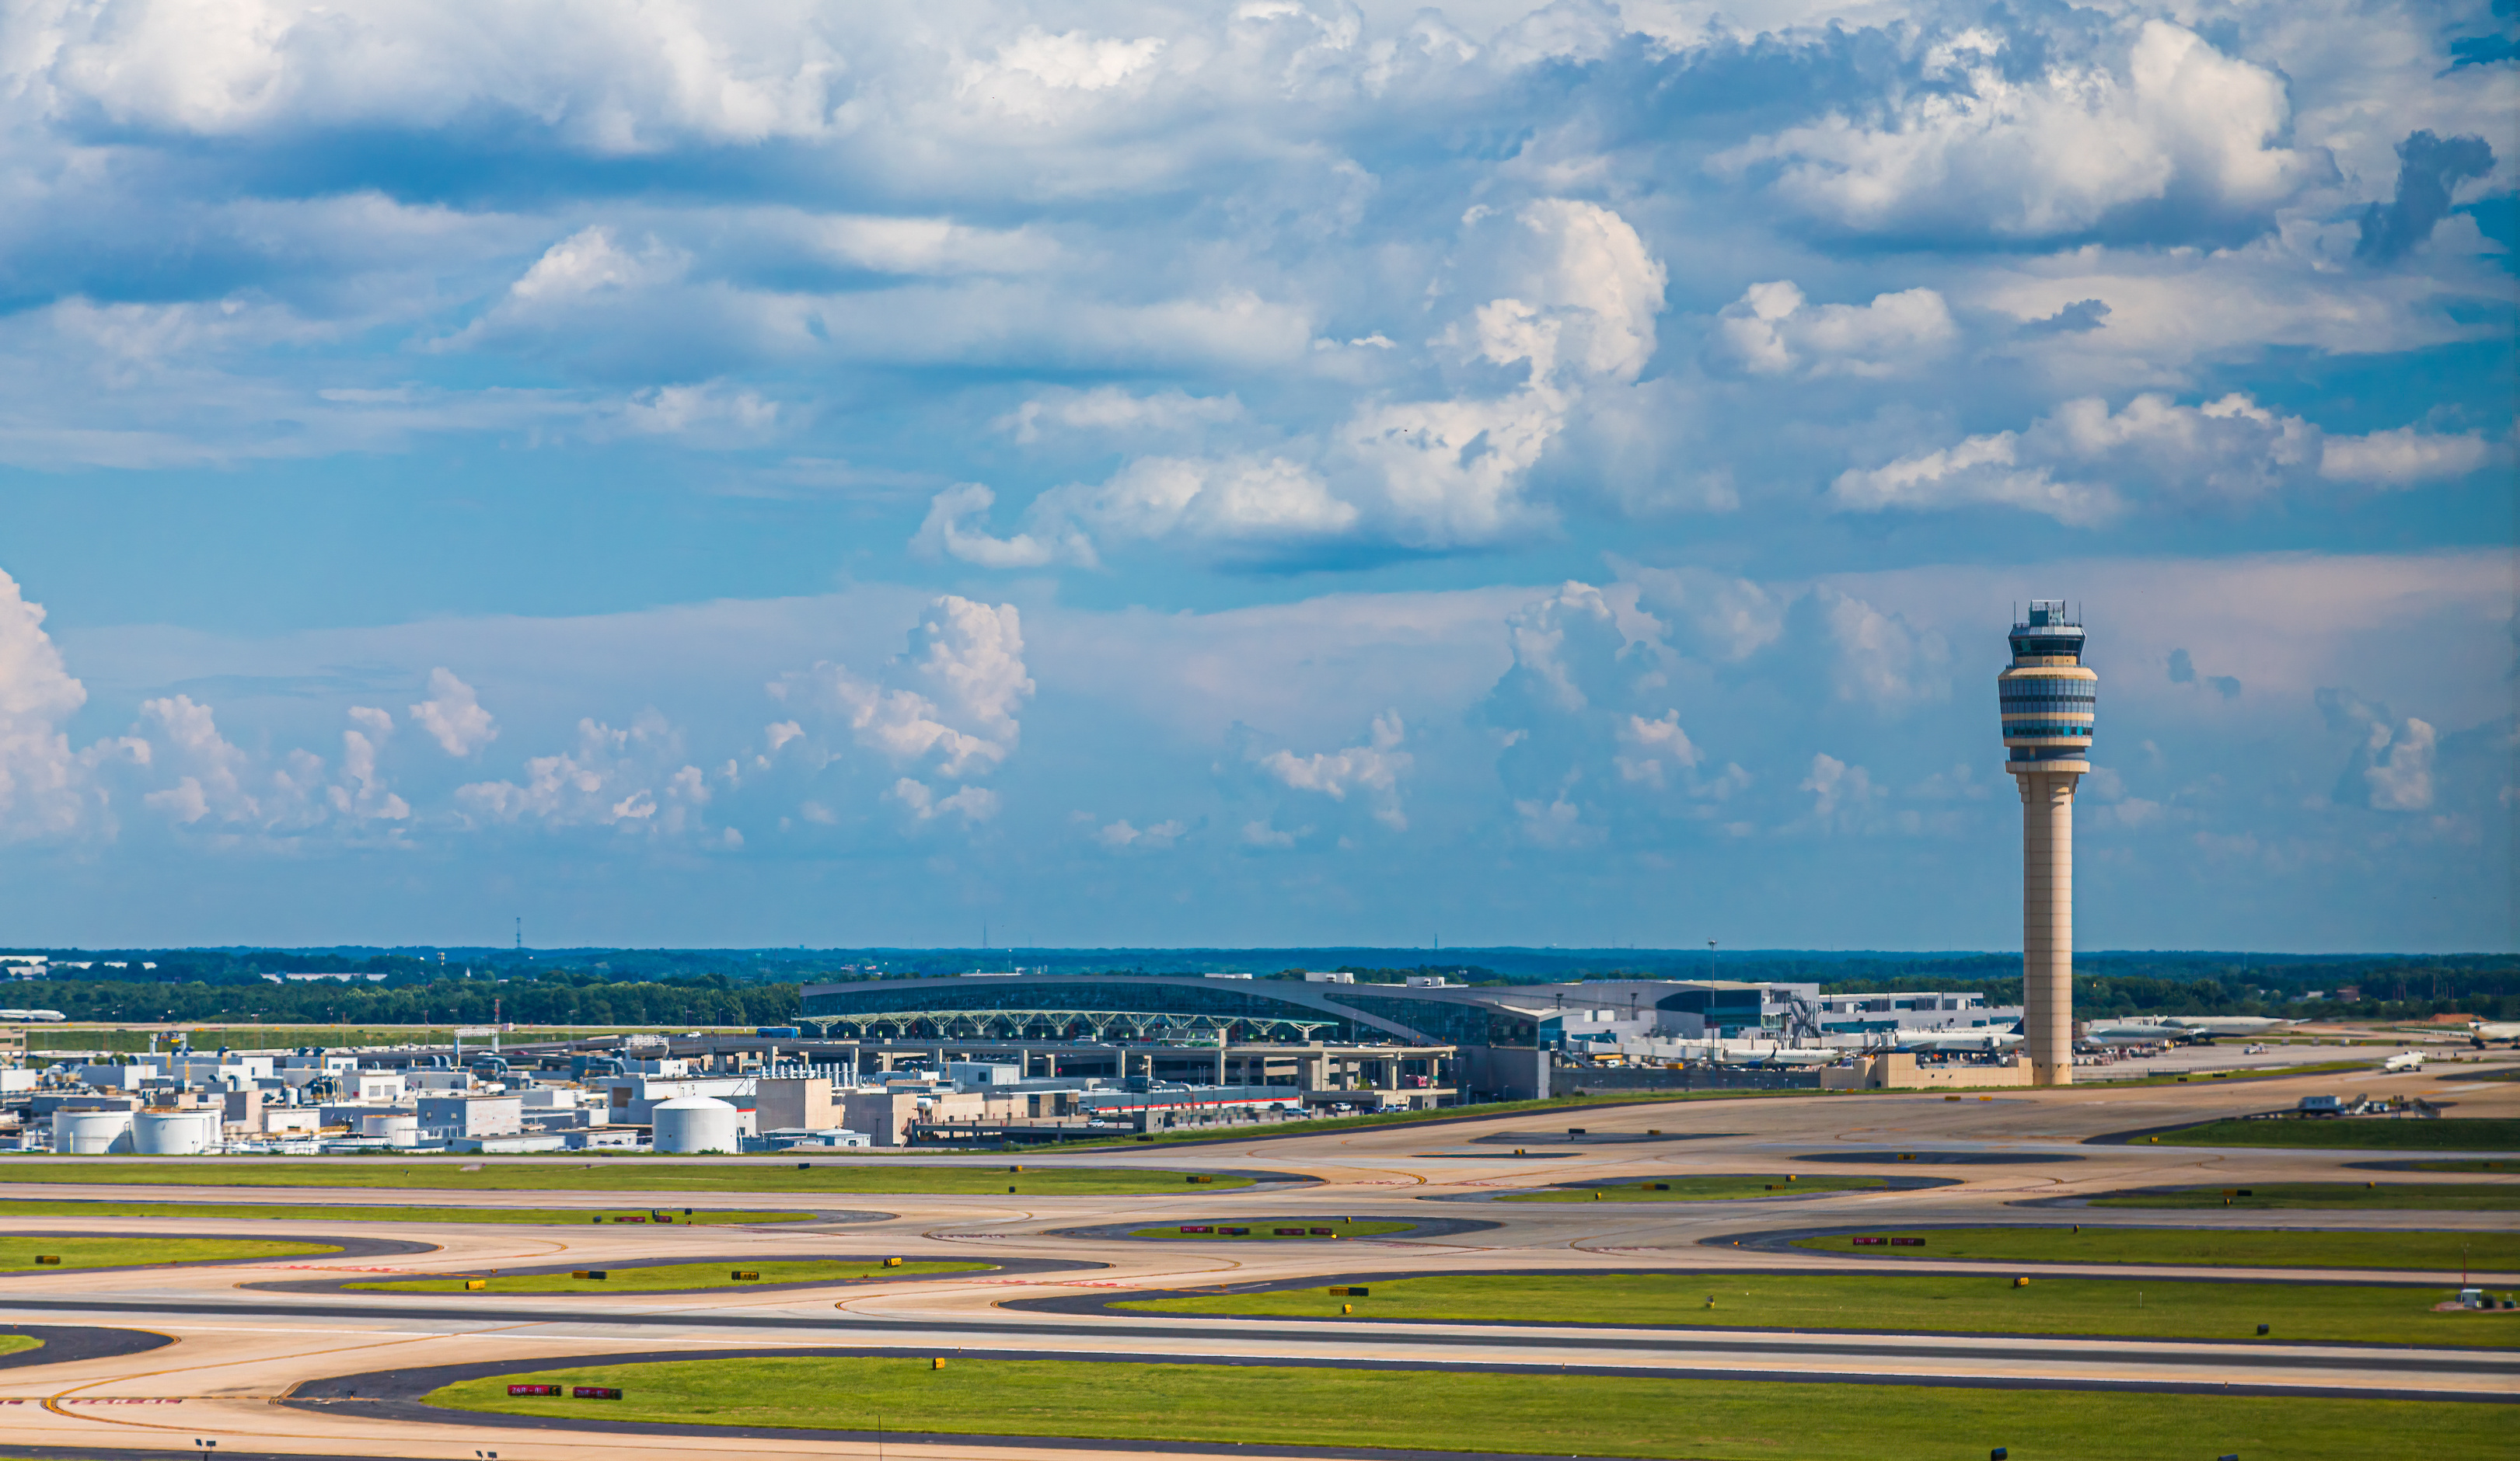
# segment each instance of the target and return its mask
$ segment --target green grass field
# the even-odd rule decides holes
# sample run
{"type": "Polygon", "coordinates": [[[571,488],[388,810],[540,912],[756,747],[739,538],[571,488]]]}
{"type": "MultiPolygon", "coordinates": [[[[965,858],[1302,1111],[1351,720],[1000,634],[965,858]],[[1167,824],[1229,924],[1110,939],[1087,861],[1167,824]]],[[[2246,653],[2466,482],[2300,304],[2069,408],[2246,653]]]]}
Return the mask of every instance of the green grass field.
{"type": "Polygon", "coordinates": [[[1820,1192],[1885,1188],[1884,1178],[1869,1176],[1797,1175],[1675,1177],[1595,1187],[1572,1185],[1497,1197],[1498,1202],[1690,1202],[1753,1199],[1820,1192]]]}
{"type": "MultiPolygon", "coordinates": [[[[304,1206],[282,1203],[227,1203],[0,1200],[0,1218],[31,1217],[217,1218],[287,1221],[387,1221],[512,1224],[588,1224],[593,1218],[646,1217],[648,1208],[583,1209],[480,1207],[304,1206]]],[[[676,1221],[700,1226],[802,1221],[815,1216],[810,1211],[740,1210],[700,1210],[687,1218],[676,1212],[676,1221]]]]}
{"type": "Polygon", "coordinates": [[[1923,1238],[1921,1247],[1857,1246],[1849,1234],[1798,1239],[1794,1248],[1887,1260],[1968,1260],[2008,1262],[2377,1268],[2458,1273],[2464,1264],[2476,1272],[2520,1272],[2520,1232],[2231,1230],[2085,1226],[2078,1232],[2069,1227],[1884,1228],[1869,1236],[1923,1238]]]}
{"type": "Polygon", "coordinates": [[[1116,1195],[1220,1190],[1250,1185],[1250,1178],[1223,1174],[1192,1187],[1180,1173],[1025,1165],[1019,1173],[1005,1166],[956,1167],[816,1163],[801,1169],[797,1165],[663,1163],[635,1160],[555,1163],[464,1162],[461,1158],[417,1160],[365,1157],[272,1163],[206,1157],[173,1162],[75,1161],[0,1161],[0,1182],[251,1187],[311,1187],[521,1191],[624,1191],[654,1195],[711,1192],[763,1192],[809,1194],[937,1194],[1116,1195]]]}
{"type": "Polygon", "coordinates": [[[2491,1455],[2508,1441],[2509,1408],[2478,1404],[1739,1382],[1655,1378],[949,1358],[940,1371],[923,1358],[768,1357],[524,1371],[447,1387],[428,1396],[432,1403],[466,1409],[578,1419],[875,1431],[899,1437],[922,1432],[1672,1458],[1699,1461],[1951,1461],[2005,1445],[2015,1461],[2143,1461],[2229,1454],[2293,1461],[2362,1461],[2384,1455],[2491,1455]],[[510,1383],[619,1387],[618,1402],[507,1396],[510,1383]]]}
{"type": "Polygon", "coordinates": [[[2172,1145],[2315,1148],[2425,1151],[2520,1151],[2520,1119],[2453,1118],[2420,1119],[2380,1118],[2288,1119],[2218,1121],[2160,1134],[2150,1141],[2172,1145]]]}
{"type": "Polygon", "coordinates": [[[2452,1297],[2452,1288],[2178,1282],[2152,1279],[2038,1279],[2027,1289],[2012,1288],[2010,1275],[1732,1274],[1634,1273],[1610,1275],[1459,1275],[1369,1281],[1366,1299],[1329,1294],[1325,1287],[1126,1303],[1114,1306],[1152,1313],[1333,1318],[1352,1306],[1355,1319],[1405,1319],[2109,1336],[2182,1339],[2254,1339],[2257,1324],[2269,1324],[2277,1340],[2499,1347],[2520,1346],[2520,1316],[2477,1312],[2434,1313],[2429,1306],[2452,1297]]]}
{"type": "Polygon", "coordinates": [[[994,1266],[984,1262],[909,1262],[890,1268],[878,1262],[845,1262],[807,1261],[657,1265],[609,1269],[606,1280],[576,1279],[568,1273],[498,1276],[489,1271],[444,1278],[367,1281],[346,1285],[350,1289],[401,1293],[464,1293],[467,1278],[484,1281],[490,1294],[597,1294],[706,1289],[742,1289],[777,1283],[852,1283],[875,1278],[895,1278],[985,1270],[994,1266]],[[757,1280],[738,1280],[731,1276],[737,1270],[758,1273],[757,1280]]]}
{"type": "Polygon", "coordinates": [[[1243,1227],[1244,1233],[1206,1232],[1185,1234],[1178,1223],[1138,1229],[1129,1235],[1134,1238],[1174,1239],[1182,1241],[1218,1241],[1229,1242],[1320,1240],[1389,1235],[1413,1230],[1418,1224],[1407,1221],[1361,1221],[1350,1219],[1239,1218],[1213,1226],[1243,1227]],[[1300,1227],[1302,1232],[1282,1234],[1276,1231],[1281,1227],[1300,1227]]]}
{"type": "Polygon", "coordinates": [[[2520,1184],[2457,1184],[2329,1182],[2276,1183],[2257,1182],[2245,1187],[2198,1186],[2168,1192],[2095,1198],[2090,1206],[2106,1208],[2156,1209],[2361,1210],[2520,1211],[2520,1184]]]}
{"type": "Polygon", "coordinates": [[[31,1336],[20,1335],[0,1335],[0,1355],[22,1352],[25,1350],[39,1348],[43,1342],[31,1336]]]}
{"type": "Polygon", "coordinates": [[[76,1237],[15,1234],[0,1238],[0,1271],[52,1271],[56,1268],[68,1269],[331,1255],[341,1251],[338,1247],[315,1242],[254,1239],[190,1239],[139,1237],[76,1237]],[[39,1255],[61,1258],[59,1265],[36,1263],[39,1255]]]}

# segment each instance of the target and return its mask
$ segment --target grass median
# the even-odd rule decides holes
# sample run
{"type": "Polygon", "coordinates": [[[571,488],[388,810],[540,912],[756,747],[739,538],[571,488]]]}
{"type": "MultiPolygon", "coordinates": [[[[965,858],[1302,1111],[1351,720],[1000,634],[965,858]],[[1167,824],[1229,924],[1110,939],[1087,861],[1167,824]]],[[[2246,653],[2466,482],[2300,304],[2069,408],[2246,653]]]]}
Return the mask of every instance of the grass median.
{"type": "Polygon", "coordinates": [[[2504,1184],[2345,1183],[2321,1182],[2280,1183],[2258,1182],[2245,1187],[2196,1186],[2168,1191],[2136,1193],[2092,1198],[2091,1207],[2158,1210],[2233,1209],[2237,1210],[2502,1211],[2520,1210],[2520,1183],[2504,1184]]]}
{"type": "Polygon", "coordinates": [[[1238,1219],[1229,1224],[1170,1224],[1137,1229],[1128,1235],[1133,1238],[1190,1241],[1286,1241],[1385,1236],[1413,1231],[1418,1224],[1408,1221],[1378,1221],[1346,1219],[1238,1219]]]}
{"type": "Polygon", "coordinates": [[[1694,1202],[1758,1199],[1824,1192],[1886,1188],[1886,1179],[1873,1176],[1801,1175],[1721,1175],[1640,1180],[1598,1184],[1568,1184],[1540,1191],[1507,1194],[1494,1199],[1499,1202],[1694,1202]]]}
{"type": "MultiPolygon", "coordinates": [[[[0,1200],[0,1218],[60,1217],[98,1218],[210,1218],[282,1221],[326,1221],[522,1224],[587,1224],[597,1218],[648,1218],[648,1209],[350,1206],[309,1206],[279,1203],[234,1203],[0,1200]]],[[[813,1218],[812,1211],[704,1211],[673,1215],[678,1224],[712,1225],[790,1222],[813,1218]]]]}
{"type": "Polygon", "coordinates": [[[345,1285],[348,1289],[395,1293],[592,1294],[754,1288],[764,1284],[818,1283],[839,1284],[989,1270],[995,1264],[966,1262],[906,1262],[889,1268],[878,1262],[835,1262],[820,1261],[737,1262],[732,1261],[604,1269],[605,1279],[578,1278],[567,1272],[504,1276],[488,1272],[435,1278],[364,1281],[345,1285]],[[483,1290],[467,1290],[468,1282],[484,1282],[483,1290]],[[738,1272],[754,1274],[752,1278],[736,1278],[738,1272]]]}
{"type": "Polygon", "coordinates": [[[491,1191],[628,1191],[649,1194],[714,1192],[834,1194],[1100,1196],[1222,1190],[1252,1185],[1249,1177],[1218,1173],[1192,1185],[1182,1172],[1024,1165],[960,1166],[855,1164],[658,1163],[635,1159],[561,1163],[467,1162],[459,1158],[419,1160],[350,1157],[322,1161],[265,1163],[209,1157],[172,1162],[72,1161],[0,1161],[0,1183],[74,1183],[88,1185],[371,1188],[491,1191]]]}
{"type": "Polygon", "coordinates": [[[2406,1231],[2237,1230],[2086,1225],[2081,1227],[1884,1228],[1862,1234],[1834,1234],[1794,1240],[1795,1249],[1886,1260],[1973,1261],[2067,1263],[2128,1263],[2250,1267],[2369,1268],[2442,1272],[2520,1272],[2520,1232],[2406,1231]],[[1858,1238],[1878,1238],[1878,1244],[1859,1243],[1858,1238]]]}
{"type": "Polygon", "coordinates": [[[13,1354],[39,1348],[43,1342],[33,1336],[20,1335],[0,1335],[0,1355],[13,1354]]]}
{"type": "Polygon", "coordinates": [[[2252,1340],[2263,1323],[2276,1340],[2483,1347],[2520,1347],[2520,1316],[2478,1311],[2433,1312],[2429,1306],[2452,1297],[2452,1288],[2185,1282],[2149,1279],[2042,1278],[2016,1289],[2008,1275],[1741,1274],[1628,1273],[1582,1275],[1450,1275],[1371,1281],[1363,1298],[1319,1287],[1124,1303],[1113,1306],[1150,1313],[1363,1320],[1414,1320],[2108,1336],[2198,1340],[2252,1340]]]}
{"type": "Polygon", "coordinates": [[[45,1272],[69,1269],[164,1264],[333,1255],[342,1251],[337,1246],[313,1242],[258,1239],[215,1239],[100,1236],[10,1235],[0,1241],[0,1272],[45,1272]],[[58,1258],[59,1263],[37,1263],[38,1257],[58,1258]]]}
{"type": "Polygon", "coordinates": [[[2216,1121],[2154,1135],[2149,1141],[2167,1145],[2429,1151],[2520,1151],[2520,1119],[2473,1118],[2284,1118],[2216,1121]]]}
{"type": "Polygon", "coordinates": [[[2372,1455],[2491,1454],[2507,1440],[2508,1407],[2482,1404],[1724,1381],[1645,1377],[949,1358],[940,1370],[924,1358],[764,1357],[525,1371],[445,1387],[427,1397],[437,1406],[564,1419],[874,1432],[906,1438],[920,1433],[1666,1458],[1718,1461],[1941,1461],[2004,1445],[2018,1461],[2159,1461],[2163,1456],[2273,1455],[2292,1461],[2361,1461],[2372,1455]],[[575,1386],[619,1388],[624,1397],[607,1402],[566,1397],[575,1386]],[[510,1397],[511,1383],[560,1386],[561,1397],[510,1397]]]}

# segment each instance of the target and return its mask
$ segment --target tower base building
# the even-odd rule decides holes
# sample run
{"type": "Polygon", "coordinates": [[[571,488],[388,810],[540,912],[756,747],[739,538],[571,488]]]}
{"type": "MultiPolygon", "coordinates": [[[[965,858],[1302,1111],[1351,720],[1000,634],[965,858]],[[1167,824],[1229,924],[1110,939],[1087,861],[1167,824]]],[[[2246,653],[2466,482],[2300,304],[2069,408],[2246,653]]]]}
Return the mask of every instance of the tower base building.
{"type": "Polygon", "coordinates": [[[2073,805],[2079,779],[2092,769],[2088,758],[2095,719],[2096,674],[2080,663],[2085,632],[2060,600],[2034,600],[2010,633],[2011,664],[1999,675],[1999,696],[2007,769],[2015,777],[2023,805],[2023,1044],[2035,1085],[2070,1085],[2073,1078],[2072,954],[2073,951],[2073,805]]]}

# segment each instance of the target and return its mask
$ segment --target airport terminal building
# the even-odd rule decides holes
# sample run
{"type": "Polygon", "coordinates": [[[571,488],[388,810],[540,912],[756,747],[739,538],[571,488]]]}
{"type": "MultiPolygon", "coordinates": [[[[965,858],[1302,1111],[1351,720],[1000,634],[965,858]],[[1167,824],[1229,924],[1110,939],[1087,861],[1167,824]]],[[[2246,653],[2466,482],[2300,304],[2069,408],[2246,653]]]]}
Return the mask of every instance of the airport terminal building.
{"type": "Polygon", "coordinates": [[[1552,1055],[1565,1040],[1646,1036],[1681,1038],[1779,1038],[1816,1007],[1817,985],[1646,980],[1470,988],[1430,977],[1402,984],[1359,983],[1342,974],[1311,973],[1302,979],[1221,976],[985,974],[815,985],[803,989],[798,1023],[828,1040],[880,1048],[908,1043],[934,1047],[941,1058],[1015,1058],[1025,1074],[1094,1074],[1300,1086],[1309,1095],[1358,1089],[1408,1090],[1415,1105],[1548,1095],[1552,1055]]]}

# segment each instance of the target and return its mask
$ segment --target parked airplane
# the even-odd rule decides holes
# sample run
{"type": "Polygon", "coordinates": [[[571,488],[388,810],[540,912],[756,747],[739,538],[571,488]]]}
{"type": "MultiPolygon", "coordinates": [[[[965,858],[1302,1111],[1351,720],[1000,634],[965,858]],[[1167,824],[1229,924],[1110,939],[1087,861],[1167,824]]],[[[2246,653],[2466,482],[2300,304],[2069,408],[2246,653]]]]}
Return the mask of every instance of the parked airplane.
{"type": "Polygon", "coordinates": [[[68,1017],[61,1011],[46,1009],[16,1009],[0,1008],[0,1023],[23,1023],[36,1022],[43,1023],[64,1022],[68,1017]]]}
{"type": "Polygon", "coordinates": [[[2088,1027],[2085,1041],[2099,1044],[2167,1044],[2187,1042],[2200,1038],[2200,1033],[2176,1024],[2124,1021],[2093,1021],[2088,1027]]]}
{"type": "Polygon", "coordinates": [[[2520,1022],[2494,1022],[2478,1021],[2471,1024],[2470,1031],[2474,1044],[2480,1048],[2494,1040],[2505,1040],[2520,1043],[2520,1022]]]}
{"type": "Polygon", "coordinates": [[[1940,1031],[1899,1031],[1895,1035],[1897,1048],[1908,1051],[1994,1051],[2013,1048],[2023,1043],[2023,1037],[2014,1030],[1940,1031]]]}
{"type": "Polygon", "coordinates": [[[2196,1032],[2205,1037],[2225,1036],[2261,1035],[2273,1028],[2300,1023],[2293,1020],[2271,1017],[2219,1016],[2169,1016],[2162,1023],[2196,1032]]]}
{"type": "Polygon", "coordinates": [[[2383,1064],[2383,1070],[2389,1072],[2410,1071],[2420,1069],[2426,1058],[2422,1052],[2409,1050],[2388,1058],[2383,1064]]]}

